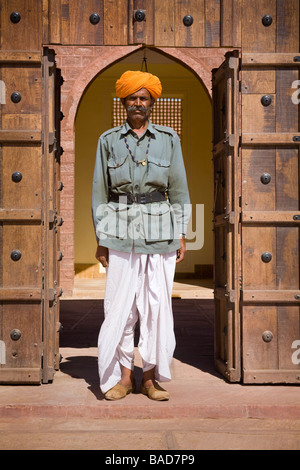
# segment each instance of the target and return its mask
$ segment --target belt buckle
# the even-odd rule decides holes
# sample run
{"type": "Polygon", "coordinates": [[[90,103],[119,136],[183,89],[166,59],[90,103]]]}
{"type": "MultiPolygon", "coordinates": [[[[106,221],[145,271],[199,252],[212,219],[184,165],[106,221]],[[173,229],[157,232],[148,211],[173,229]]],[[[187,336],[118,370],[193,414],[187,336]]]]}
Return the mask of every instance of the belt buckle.
{"type": "Polygon", "coordinates": [[[140,194],[140,202],[141,204],[145,204],[146,202],[146,194],[140,194]]]}

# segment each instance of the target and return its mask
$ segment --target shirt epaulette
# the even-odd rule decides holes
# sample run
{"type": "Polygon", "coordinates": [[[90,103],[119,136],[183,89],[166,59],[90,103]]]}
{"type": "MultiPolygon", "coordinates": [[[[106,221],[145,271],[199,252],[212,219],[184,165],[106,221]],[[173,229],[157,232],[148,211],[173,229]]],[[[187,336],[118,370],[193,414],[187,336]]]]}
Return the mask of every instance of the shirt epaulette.
{"type": "Polygon", "coordinates": [[[106,131],[102,134],[101,134],[100,138],[103,138],[115,132],[117,132],[123,127],[121,126],[117,126],[115,127],[114,127],[106,131]]]}
{"type": "Polygon", "coordinates": [[[153,128],[154,128],[159,131],[167,133],[173,135],[171,136],[175,136],[178,134],[170,127],[165,126],[161,125],[155,124],[152,123],[153,128]]]}

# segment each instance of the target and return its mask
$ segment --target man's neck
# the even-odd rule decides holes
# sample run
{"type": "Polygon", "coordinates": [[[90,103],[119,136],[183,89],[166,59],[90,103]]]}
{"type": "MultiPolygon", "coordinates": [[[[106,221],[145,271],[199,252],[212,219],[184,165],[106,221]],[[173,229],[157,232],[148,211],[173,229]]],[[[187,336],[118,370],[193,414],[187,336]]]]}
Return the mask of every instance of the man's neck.
{"type": "Polygon", "coordinates": [[[133,131],[138,135],[140,136],[144,133],[148,126],[148,118],[146,121],[134,120],[127,121],[133,131]]]}

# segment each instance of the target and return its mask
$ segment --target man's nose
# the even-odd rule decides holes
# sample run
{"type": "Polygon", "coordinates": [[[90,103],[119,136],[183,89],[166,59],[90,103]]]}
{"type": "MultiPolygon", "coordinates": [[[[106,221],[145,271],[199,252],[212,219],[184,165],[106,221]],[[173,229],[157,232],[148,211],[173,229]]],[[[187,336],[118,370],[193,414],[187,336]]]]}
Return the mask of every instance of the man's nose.
{"type": "Polygon", "coordinates": [[[137,106],[142,106],[142,102],[139,97],[137,99],[136,97],[135,104],[137,106]]]}

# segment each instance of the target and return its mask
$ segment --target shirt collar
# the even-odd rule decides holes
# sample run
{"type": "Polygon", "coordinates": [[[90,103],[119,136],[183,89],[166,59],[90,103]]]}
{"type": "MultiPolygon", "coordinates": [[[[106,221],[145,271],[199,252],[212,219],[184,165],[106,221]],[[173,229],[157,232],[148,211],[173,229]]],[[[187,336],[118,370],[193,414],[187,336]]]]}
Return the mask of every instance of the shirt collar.
{"type": "MultiPolygon", "coordinates": [[[[126,119],[124,124],[121,127],[121,135],[126,135],[131,132],[132,132],[132,130],[126,119]]],[[[149,119],[147,128],[145,132],[146,133],[151,134],[151,136],[155,138],[156,130],[153,126],[150,120],[149,119]]]]}

